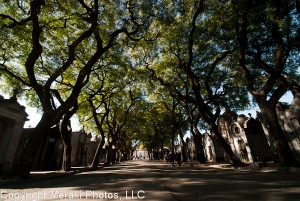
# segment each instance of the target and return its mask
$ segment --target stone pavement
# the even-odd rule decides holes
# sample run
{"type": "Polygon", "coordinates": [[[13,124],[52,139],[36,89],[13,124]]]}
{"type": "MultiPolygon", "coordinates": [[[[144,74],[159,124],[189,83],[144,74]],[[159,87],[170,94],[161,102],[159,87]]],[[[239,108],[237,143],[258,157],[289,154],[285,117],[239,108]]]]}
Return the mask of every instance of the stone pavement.
{"type": "Polygon", "coordinates": [[[87,166],[84,166],[80,167],[73,167],[72,166],[71,171],[66,172],[56,171],[31,171],[30,175],[30,179],[26,180],[21,180],[19,179],[15,176],[0,176],[0,190],[1,188],[2,187],[13,186],[21,184],[28,184],[42,181],[49,180],[66,176],[73,175],[83,172],[97,170],[101,169],[104,167],[99,167],[95,169],[93,169],[87,166]]]}
{"type": "Polygon", "coordinates": [[[180,167],[172,167],[168,164],[164,162],[148,161],[132,161],[101,168],[95,171],[91,171],[86,168],[76,168],[74,171],[64,174],[57,172],[32,172],[32,179],[28,181],[7,180],[7,182],[0,183],[0,200],[22,200],[20,199],[8,199],[21,193],[26,193],[41,192],[45,194],[42,200],[71,200],[75,199],[94,200],[111,200],[116,198],[112,197],[108,198],[101,197],[103,192],[114,193],[118,194],[118,199],[129,200],[137,199],[151,201],[171,201],[224,200],[232,201],[237,200],[274,201],[299,200],[300,196],[300,175],[298,169],[286,169],[273,166],[252,170],[248,167],[236,169],[227,164],[214,164],[202,166],[187,163],[180,167]],[[54,192],[59,192],[66,196],[58,197],[49,195],[54,192]],[[82,197],[69,197],[75,193],[82,193],[82,197]],[[91,194],[95,191],[95,196],[91,194]]]}
{"type": "Polygon", "coordinates": [[[175,200],[193,201],[198,200],[203,200],[207,201],[220,200],[230,201],[249,200],[264,201],[269,200],[271,201],[300,200],[300,178],[299,169],[291,168],[287,169],[278,167],[265,167],[253,170],[249,167],[240,168],[236,169],[228,165],[220,164],[216,164],[209,166],[201,166],[194,169],[187,169],[183,168],[172,172],[169,175],[171,182],[167,185],[172,193],[175,200]]]}

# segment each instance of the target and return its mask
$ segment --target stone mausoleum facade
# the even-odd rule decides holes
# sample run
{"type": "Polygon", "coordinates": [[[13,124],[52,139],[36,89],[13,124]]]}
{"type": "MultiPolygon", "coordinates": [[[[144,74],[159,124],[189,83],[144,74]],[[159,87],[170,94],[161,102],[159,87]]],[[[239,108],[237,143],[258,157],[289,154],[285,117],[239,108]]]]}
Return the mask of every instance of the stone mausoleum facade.
{"type": "MultiPolygon", "coordinates": [[[[230,111],[226,111],[218,118],[218,124],[219,130],[233,151],[240,160],[246,163],[261,162],[275,161],[277,157],[277,153],[275,144],[268,132],[264,119],[261,116],[259,112],[257,112],[257,116],[254,120],[251,116],[247,117],[244,115],[238,115],[234,112],[230,111]]],[[[284,133],[288,143],[297,161],[300,163],[300,95],[299,90],[293,90],[294,99],[290,105],[283,103],[278,103],[276,108],[277,112],[278,120],[284,133]]],[[[207,162],[216,162],[222,160],[222,157],[226,159],[224,152],[218,143],[207,133],[205,133],[202,138],[202,142],[207,162]]],[[[188,142],[189,148],[188,152],[193,156],[193,138],[191,138],[190,142],[188,142]]],[[[192,161],[194,157],[190,157],[192,161]]]]}
{"type": "Polygon", "coordinates": [[[24,123],[28,120],[27,118],[28,114],[25,111],[25,107],[20,105],[15,97],[8,99],[4,99],[4,97],[0,95],[0,174],[5,173],[9,173],[13,172],[16,166],[21,153],[18,152],[19,143],[20,141],[24,125],[24,123]]]}
{"type": "MultiPolygon", "coordinates": [[[[29,138],[34,128],[24,128],[24,125],[27,120],[28,115],[25,111],[25,107],[19,104],[19,103],[15,97],[7,99],[0,95],[0,174],[13,174],[18,166],[18,162],[29,138]]],[[[36,154],[32,167],[32,170],[58,170],[61,168],[63,151],[63,145],[58,126],[54,126],[48,130],[43,139],[37,147],[36,154]]],[[[82,130],[78,131],[72,132],[72,155],[71,157],[73,166],[79,166],[91,164],[100,140],[98,136],[92,136],[91,134],[82,130]]]]}

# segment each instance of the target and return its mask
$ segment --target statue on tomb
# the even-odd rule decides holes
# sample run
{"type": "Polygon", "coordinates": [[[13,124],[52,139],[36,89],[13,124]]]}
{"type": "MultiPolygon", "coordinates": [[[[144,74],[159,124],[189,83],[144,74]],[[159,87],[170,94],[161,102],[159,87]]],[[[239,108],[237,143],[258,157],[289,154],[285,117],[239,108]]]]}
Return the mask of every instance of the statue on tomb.
{"type": "Polygon", "coordinates": [[[248,154],[246,148],[246,146],[243,139],[240,138],[238,141],[239,148],[240,152],[241,160],[247,162],[249,162],[248,154]]]}
{"type": "Polygon", "coordinates": [[[261,112],[257,111],[256,112],[256,120],[260,121],[260,122],[264,123],[264,120],[262,115],[261,112]]]}

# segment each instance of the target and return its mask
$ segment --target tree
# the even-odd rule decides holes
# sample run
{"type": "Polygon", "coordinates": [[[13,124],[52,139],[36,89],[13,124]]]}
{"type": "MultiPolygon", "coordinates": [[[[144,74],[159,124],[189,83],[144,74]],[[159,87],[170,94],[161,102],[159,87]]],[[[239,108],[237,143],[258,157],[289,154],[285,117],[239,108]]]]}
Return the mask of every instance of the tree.
{"type": "Polygon", "coordinates": [[[182,3],[178,2],[177,9],[172,19],[174,26],[166,28],[166,32],[159,41],[160,42],[156,47],[155,51],[159,51],[162,54],[159,60],[155,60],[152,64],[149,62],[145,62],[145,66],[151,73],[152,78],[158,81],[163,85],[169,88],[180,100],[188,102],[195,105],[202,119],[209,127],[213,138],[219,141],[228,157],[231,163],[237,166],[244,165],[235,155],[228,144],[219,131],[216,122],[219,115],[222,109],[235,106],[234,108],[244,108],[247,103],[246,101],[248,97],[244,89],[234,85],[230,78],[232,72],[227,69],[231,66],[229,59],[234,50],[230,43],[232,41],[226,42],[222,41],[223,35],[214,33],[206,26],[206,15],[209,16],[209,10],[204,9],[210,6],[204,7],[204,1],[192,1],[188,3],[182,3]],[[220,37],[217,41],[213,41],[215,37],[220,37]],[[236,98],[232,100],[233,94],[236,98]]]}
{"type": "Polygon", "coordinates": [[[143,117],[141,120],[142,124],[142,128],[137,137],[139,142],[147,149],[149,153],[153,153],[155,159],[163,159],[162,152],[165,146],[173,148],[173,144],[172,139],[174,134],[172,129],[173,123],[169,120],[172,118],[172,114],[167,110],[162,102],[156,101],[151,99],[146,105],[143,112],[143,117]]]}
{"type": "Polygon", "coordinates": [[[71,111],[65,113],[61,120],[59,124],[59,132],[60,132],[64,148],[63,149],[63,157],[61,171],[65,172],[71,170],[71,148],[72,150],[71,137],[72,131],[70,119],[71,117],[77,110],[77,107],[75,107],[76,109],[74,109],[71,111]]]}
{"type": "Polygon", "coordinates": [[[236,35],[239,48],[239,59],[238,64],[245,80],[245,84],[258,105],[264,120],[267,124],[268,131],[274,140],[278,153],[279,163],[284,166],[294,166],[298,165],[296,160],[280,127],[276,112],[276,106],[280,98],[285,94],[288,89],[290,84],[294,82],[299,76],[299,72],[297,73],[299,66],[299,62],[295,61],[289,61],[294,59],[292,55],[299,55],[299,12],[297,14],[296,1],[266,1],[262,2],[254,1],[249,2],[239,1],[235,1],[232,5],[232,13],[236,13],[236,35]],[[293,65],[293,62],[298,63],[298,65],[293,65]]]}
{"type": "MultiPolygon", "coordinates": [[[[96,150],[93,161],[91,165],[94,168],[98,167],[100,158],[102,154],[102,150],[105,144],[107,137],[105,134],[107,131],[105,121],[109,115],[110,109],[110,104],[114,96],[122,91],[126,86],[125,81],[121,79],[117,78],[115,73],[116,69],[112,68],[109,66],[99,66],[96,70],[92,72],[90,77],[90,81],[79,98],[82,102],[79,109],[78,114],[81,122],[85,125],[87,129],[94,131],[96,133],[100,133],[100,142],[96,150]],[[118,80],[122,83],[120,83],[112,80],[118,80]]],[[[118,67],[117,71],[121,71],[118,67]]],[[[121,73],[118,74],[121,75],[121,73]]]]}
{"type": "MultiPolygon", "coordinates": [[[[83,92],[79,99],[82,100],[78,114],[80,121],[84,123],[86,128],[100,134],[101,135],[101,139],[93,160],[92,167],[97,167],[99,163],[99,157],[106,142],[108,142],[109,148],[114,146],[116,150],[120,150],[124,157],[126,151],[127,155],[132,149],[133,144],[130,142],[135,140],[135,132],[133,121],[138,125],[140,124],[136,120],[138,111],[136,104],[140,105],[141,99],[141,90],[135,74],[130,70],[131,68],[130,59],[125,55],[116,57],[108,53],[106,61],[97,70],[93,71],[90,77],[90,81],[83,91],[83,92]],[[122,117],[125,110],[125,118],[122,117]],[[129,109],[125,109],[125,108],[128,104],[129,109]],[[115,139],[113,144],[111,139],[115,139]]],[[[110,162],[114,163],[116,161],[111,161],[109,157],[107,160],[107,165],[110,162]]]]}
{"type": "Polygon", "coordinates": [[[125,134],[127,129],[127,125],[129,127],[131,123],[132,122],[129,122],[130,113],[132,112],[132,108],[135,104],[136,98],[132,93],[131,89],[129,87],[129,91],[125,91],[125,93],[128,93],[128,96],[125,96],[124,93],[118,94],[111,100],[109,111],[109,114],[106,119],[106,123],[108,127],[108,154],[106,164],[115,163],[117,158],[118,158],[119,160],[120,156],[115,156],[119,153],[120,145],[119,147],[120,142],[120,138],[124,132],[125,134]]]}
{"type": "Polygon", "coordinates": [[[188,115],[188,119],[190,124],[190,133],[192,134],[193,138],[193,142],[195,146],[196,158],[200,163],[206,163],[206,158],[204,152],[204,148],[202,142],[202,135],[198,128],[198,124],[199,126],[201,116],[200,115],[197,111],[197,109],[193,104],[187,103],[186,103],[185,107],[188,115]]]}
{"type": "Polygon", "coordinates": [[[17,87],[21,89],[30,100],[32,104],[39,105],[43,113],[41,120],[34,130],[19,162],[20,166],[20,178],[28,178],[33,160],[36,152],[36,147],[52,125],[56,125],[65,113],[76,108],[78,95],[89,81],[89,76],[95,65],[108,50],[115,45],[117,40],[135,39],[140,39],[146,30],[151,19],[150,14],[152,10],[152,1],[144,4],[137,1],[120,2],[120,1],[109,2],[74,0],[66,2],[55,1],[47,2],[40,0],[33,0],[29,3],[25,2],[19,3],[4,1],[0,11],[1,34],[0,43],[2,44],[0,69],[2,78],[6,84],[6,88],[17,87]]]}
{"type": "Polygon", "coordinates": [[[88,100],[89,103],[92,111],[92,114],[93,118],[98,130],[100,133],[101,139],[100,137],[100,142],[97,147],[96,152],[94,156],[93,161],[91,165],[94,168],[98,167],[100,160],[100,155],[101,157],[103,147],[105,143],[105,132],[103,126],[104,128],[104,122],[108,115],[109,111],[109,97],[106,96],[108,96],[106,93],[102,94],[94,93],[96,94],[91,94],[88,100]],[[96,108],[96,105],[95,107],[94,99],[98,101],[99,102],[96,108]],[[99,109],[102,105],[103,110],[99,112],[99,109]],[[95,98],[96,96],[100,96],[100,98],[96,99],[95,98]],[[108,102],[107,100],[108,98],[108,102]]]}
{"type": "Polygon", "coordinates": [[[188,126],[187,127],[188,122],[186,118],[187,116],[183,111],[184,109],[181,104],[182,101],[178,99],[174,96],[172,94],[168,94],[168,90],[165,95],[165,99],[161,93],[160,96],[162,98],[162,102],[165,108],[170,115],[171,117],[171,122],[172,124],[171,129],[172,137],[171,135],[172,145],[172,149],[174,149],[174,143],[176,135],[179,136],[183,157],[183,161],[186,162],[187,160],[186,155],[183,153],[186,153],[186,148],[184,138],[184,134],[187,130],[188,126]]]}

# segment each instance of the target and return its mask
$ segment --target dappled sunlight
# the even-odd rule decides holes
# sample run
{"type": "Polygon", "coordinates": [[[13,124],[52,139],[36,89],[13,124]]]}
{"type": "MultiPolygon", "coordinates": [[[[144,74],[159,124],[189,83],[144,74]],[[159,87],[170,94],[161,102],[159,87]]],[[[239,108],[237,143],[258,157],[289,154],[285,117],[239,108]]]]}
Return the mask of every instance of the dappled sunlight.
{"type": "Polygon", "coordinates": [[[24,182],[9,188],[5,188],[6,191],[12,193],[29,192],[41,192],[52,198],[51,200],[59,200],[61,196],[64,200],[65,198],[92,200],[96,199],[101,200],[120,198],[124,200],[145,196],[145,200],[157,201],[162,200],[188,201],[203,200],[260,200],[264,201],[283,200],[289,200],[300,196],[300,188],[299,175],[285,172],[274,172],[270,173],[236,169],[225,169],[206,166],[202,167],[193,167],[189,166],[173,167],[163,162],[155,162],[133,161],[102,168],[98,170],[84,172],[73,175],[65,176],[38,182],[24,182]]]}

